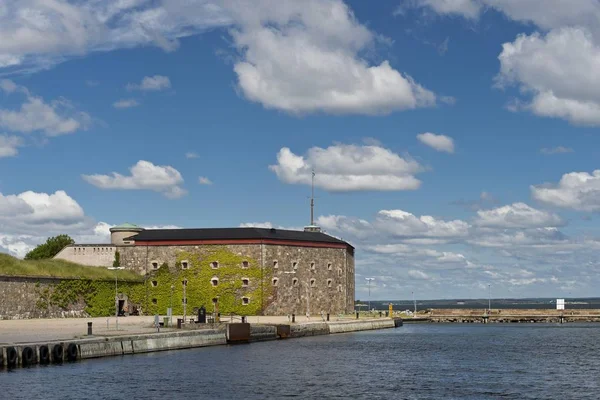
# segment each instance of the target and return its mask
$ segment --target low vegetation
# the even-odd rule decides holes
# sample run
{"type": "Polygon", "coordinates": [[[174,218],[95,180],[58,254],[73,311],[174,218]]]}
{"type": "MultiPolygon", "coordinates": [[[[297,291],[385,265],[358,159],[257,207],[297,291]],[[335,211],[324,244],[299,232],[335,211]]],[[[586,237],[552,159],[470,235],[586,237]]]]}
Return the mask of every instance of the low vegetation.
{"type": "Polygon", "coordinates": [[[53,237],[48,238],[46,242],[37,246],[26,254],[24,258],[28,260],[51,259],[60,252],[63,248],[67,246],[75,243],[73,239],[69,236],[64,234],[53,237]]]}
{"type": "Polygon", "coordinates": [[[25,260],[21,260],[6,254],[0,254],[0,275],[19,276],[53,277],[60,278],[75,278],[93,280],[106,280],[115,279],[116,272],[119,280],[140,281],[144,279],[134,272],[123,270],[112,270],[102,267],[96,267],[84,266],[63,260],[53,259],[25,260]]]}

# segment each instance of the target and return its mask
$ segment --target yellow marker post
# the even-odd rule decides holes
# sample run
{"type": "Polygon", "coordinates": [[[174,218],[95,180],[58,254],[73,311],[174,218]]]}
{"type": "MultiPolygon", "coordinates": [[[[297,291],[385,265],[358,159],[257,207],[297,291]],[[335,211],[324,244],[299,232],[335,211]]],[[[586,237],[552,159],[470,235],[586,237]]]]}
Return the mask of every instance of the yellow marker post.
{"type": "Polygon", "coordinates": [[[389,303],[389,317],[392,317],[393,307],[392,303],[389,303]]]}

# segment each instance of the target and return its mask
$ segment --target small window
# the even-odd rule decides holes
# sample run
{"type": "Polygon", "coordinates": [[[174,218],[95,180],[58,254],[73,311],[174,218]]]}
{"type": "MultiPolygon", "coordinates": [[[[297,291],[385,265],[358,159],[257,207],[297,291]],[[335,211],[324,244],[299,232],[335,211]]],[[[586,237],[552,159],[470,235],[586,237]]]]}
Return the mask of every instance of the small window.
{"type": "Polygon", "coordinates": [[[332,281],[333,283],[332,279],[328,279],[327,281],[327,285],[330,289],[332,286],[332,281]]]}
{"type": "Polygon", "coordinates": [[[182,299],[182,304],[187,304],[187,298],[183,298],[185,299],[182,299]]]}
{"type": "Polygon", "coordinates": [[[342,292],[342,285],[340,285],[342,284],[338,285],[337,290],[338,288],[338,292],[342,292]]]}
{"type": "Polygon", "coordinates": [[[332,269],[332,263],[328,262],[330,263],[327,263],[327,268],[330,272],[332,269]]]}
{"type": "Polygon", "coordinates": [[[316,264],[315,262],[311,262],[310,265],[310,269],[313,271],[317,270],[316,269],[316,264]]]}
{"type": "Polygon", "coordinates": [[[219,286],[218,285],[219,281],[218,278],[215,277],[211,279],[211,283],[213,287],[219,286]]]}
{"type": "Polygon", "coordinates": [[[311,287],[315,287],[316,285],[316,281],[315,279],[311,279],[310,281],[310,285],[311,287]]]}
{"type": "Polygon", "coordinates": [[[183,280],[182,282],[182,286],[187,286],[188,284],[188,280],[183,280]]]}
{"type": "Polygon", "coordinates": [[[248,261],[243,261],[242,264],[242,268],[245,269],[249,268],[249,264],[248,261]]]}
{"type": "Polygon", "coordinates": [[[157,304],[157,299],[155,298],[153,298],[152,301],[153,304],[157,304]]]}
{"type": "Polygon", "coordinates": [[[187,270],[189,267],[188,261],[182,261],[181,264],[182,269],[187,270]]]}
{"type": "Polygon", "coordinates": [[[211,268],[214,269],[218,269],[219,265],[219,262],[217,261],[213,261],[211,264],[211,268]]]}
{"type": "Polygon", "coordinates": [[[243,297],[242,300],[242,304],[244,305],[248,305],[250,303],[250,299],[247,297],[243,297]]]}
{"type": "Polygon", "coordinates": [[[273,267],[274,269],[278,269],[278,262],[279,261],[275,260],[273,262],[273,267]]]}
{"type": "Polygon", "coordinates": [[[274,286],[278,286],[278,278],[273,278],[272,281],[272,285],[274,286]]]}
{"type": "Polygon", "coordinates": [[[292,282],[293,286],[298,286],[298,280],[297,278],[293,278],[292,282]]]}
{"type": "Polygon", "coordinates": [[[151,282],[152,286],[152,287],[156,287],[158,286],[158,282],[155,280],[154,280],[151,282]]]}
{"type": "Polygon", "coordinates": [[[248,287],[249,285],[249,279],[247,278],[243,278],[242,281],[242,287],[248,287]]]}
{"type": "Polygon", "coordinates": [[[342,269],[340,268],[338,268],[338,276],[340,276],[341,278],[342,274],[342,269]]]}
{"type": "Polygon", "coordinates": [[[153,261],[151,264],[153,268],[154,269],[158,269],[158,263],[159,262],[153,261]]]}
{"type": "Polygon", "coordinates": [[[296,261],[292,262],[292,268],[295,270],[299,269],[298,268],[298,263],[299,262],[296,261]]]}

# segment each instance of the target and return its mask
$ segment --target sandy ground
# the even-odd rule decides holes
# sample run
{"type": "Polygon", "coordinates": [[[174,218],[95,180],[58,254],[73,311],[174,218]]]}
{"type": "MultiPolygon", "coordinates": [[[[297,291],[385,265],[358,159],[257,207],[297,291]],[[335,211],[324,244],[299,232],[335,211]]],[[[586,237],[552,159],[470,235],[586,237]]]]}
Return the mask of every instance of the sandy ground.
{"type": "MultiPolygon", "coordinates": [[[[12,320],[0,320],[0,345],[11,343],[30,343],[47,341],[66,340],[87,337],[87,323],[92,322],[94,336],[107,336],[124,335],[156,332],[153,316],[129,316],[118,318],[118,330],[116,330],[116,317],[49,319],[12,320]]],[[[289,323],[288,316],[248,316],[247,321],[251,323],[265,323],[269,324],[282,323],[289,323]]],[[[299,323],[315,322],[322,322],[321,316],[313,316],[309,319],[304,316],[298,316],[295,321],[299,323]]],[[[221,322],[231,322],[230,317],[222,317],[221,322]]],[[[172,328],[160,328],[161,333],[173,330],[172,328]]],[[[337,316],[331,316],[331,321],[337,321],[341,319],[337,316]]],[[[235,317],[232,322],[240,322],[239,317],[235,317]]],[[[351,315],[342,319],[352,319],[351,315]]],[[[188,315],[188,320],[193,317],[188,315]]],[[[162,316],[159,321],[164,321],[162,316]]]]}

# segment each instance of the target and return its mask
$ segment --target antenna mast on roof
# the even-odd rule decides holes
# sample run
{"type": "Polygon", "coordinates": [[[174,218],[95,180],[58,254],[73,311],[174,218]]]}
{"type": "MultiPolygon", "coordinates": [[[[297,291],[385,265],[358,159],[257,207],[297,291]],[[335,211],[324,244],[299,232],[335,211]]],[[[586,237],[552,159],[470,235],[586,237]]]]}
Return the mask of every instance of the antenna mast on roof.
{"type": "Polygon", "coordinates": [[[313,168],[312,172],[311,183],[311,188],[310,209],[310,225],[305,227],[304,230],[306,232],[319,232],[321,231],[320,227],[316,226],[314,222],[314,183],[315,173],[313,168]]]}
{"type": "Polygon", "coordinates": [[[315,173],[313,168],[312,172],[311,191],[311,200],[310,205],[311,209],[310,218],[310,225],[313,226],[314,224],[314,181],[315,173]]]}

